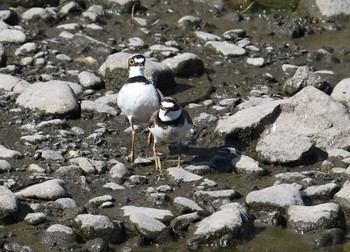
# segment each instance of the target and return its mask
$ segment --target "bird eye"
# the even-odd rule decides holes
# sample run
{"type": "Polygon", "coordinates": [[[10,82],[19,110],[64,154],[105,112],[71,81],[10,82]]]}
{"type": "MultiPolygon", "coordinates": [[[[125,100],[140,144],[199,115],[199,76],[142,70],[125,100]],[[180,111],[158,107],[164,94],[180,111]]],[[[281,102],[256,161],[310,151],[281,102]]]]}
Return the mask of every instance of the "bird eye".
{"type": "Polygon", "coordinates": [[[134,59],[129,59],[129,63],[128,61],[129,65],[134,65],[135,63],[134,59]]]}

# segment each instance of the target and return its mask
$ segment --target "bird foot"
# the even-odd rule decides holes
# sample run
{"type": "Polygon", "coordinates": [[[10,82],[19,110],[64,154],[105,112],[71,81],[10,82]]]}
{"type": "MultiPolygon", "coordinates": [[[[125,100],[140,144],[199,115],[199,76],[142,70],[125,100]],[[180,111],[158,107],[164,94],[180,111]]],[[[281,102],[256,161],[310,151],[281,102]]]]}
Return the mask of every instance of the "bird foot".
{"type": "Polygon", "coordinates": [[[127,158],[132,161],[134,160],[134,153],[132,150],[129,155],[128,154],[127,158]]]}

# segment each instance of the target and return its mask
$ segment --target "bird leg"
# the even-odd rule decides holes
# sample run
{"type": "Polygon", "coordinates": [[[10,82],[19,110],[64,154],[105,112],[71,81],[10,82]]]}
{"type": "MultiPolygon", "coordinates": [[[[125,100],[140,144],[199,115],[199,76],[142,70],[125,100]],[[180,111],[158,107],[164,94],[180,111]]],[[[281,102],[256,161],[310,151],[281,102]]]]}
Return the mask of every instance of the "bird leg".
{"type": "Polygon", "coordinates": [[[147,143],[149,147],[152,143],[152,137],[153,139],[152,134],[153,133],[149,132],[148,135],[147,143]]]}
{"type": "Polygon", "coordinates": [[[156,171],[158,171],[158,161],[157,154],[156,143],[154,143],[153,148],[153,153],[154,157],[155,167],[156,171]]]}
{"type": "Polygon", "coordinates": [[[177,168],[180,168],[181,166],[181,143],[178,143],[178,161],[177,168]]]}
{"type": "Polygon", "coordinates": [[[128,156],[129,159],[134,160],[134,145],[136,130],[135,132],[133,125],[132,128],[132,136],[131,149],[130,154],[128,156]]]}

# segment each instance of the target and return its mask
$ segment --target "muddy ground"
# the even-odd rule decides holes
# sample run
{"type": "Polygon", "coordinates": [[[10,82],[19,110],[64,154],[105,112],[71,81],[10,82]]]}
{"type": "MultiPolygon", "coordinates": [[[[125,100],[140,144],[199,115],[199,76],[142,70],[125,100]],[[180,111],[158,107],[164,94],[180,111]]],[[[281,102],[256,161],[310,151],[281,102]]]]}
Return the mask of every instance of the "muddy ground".
{"type": "MultiPolygon", "coordinates": [[[[316,70],[331,70],[336,74],[324,76],[333,86],[342,79],[347,78],[350,61],[350,26],[346,21],[328,22],[324,23],[308,17],[303,13],[296,14],[290,10],[257,10],[239,15],[234,9],[214,10],[203,5],[194,4],[190,1],[142,1],[143,8],[133,15],[149,19],[149,35],[141,33],[129,14],[115,15],[112,9],[100,23],[104,28],[101,32],[84,30],[84,33],[107,43],[111,38],[116,40],[116,51],[122,49],[117,46],[131,37],[140,36],[149,46],[171,40],[177,41],[182,51],[195,53],[204,63],[207,72],[200,77],[184,78],[176,78],[177,86],[174,95],[183,105],[193,102],[198,103],[211,98],[217,104],[222,98],[235,97],[245,100],[253,94],[283,97],[282,85],[289,77],[282,70],[282,64],[311,65],[316,70]],[[177,21],[186,14],[200,17],[203,21],[200,30],[219,35],[228,30],[240,28],[246,30],[246,35],[261,51],[253,54],[266,58],[265,67],[255,67],[246,63],[246,56],[235,58],[227,58],[206,50],[189,31],[180,30],[177,26],[177,21]],[[307,31],[301,38],[292,38],[280,37],[272,33],[267,24],[273,20],[288,20],[298,17],[307,31]],[[340,62],[309,60],[307,55],[321,48],[327,48],[340,62]],[[272,46],[275,50],[269,55],[266,50],[266,46],[272,46]],[[267,72],[274,77],[272,81],[264,77],[267,72]]],[[[33,179],[25,168],[33,162],[47,168],[49,176],[62,178],[66,183],[67,189],[80,206],[84,206],[89,199],[108,193],[114,197],[116,207],[96,210],[101,214],[118,219],[121,214],[118,209],[126,203],[145,206],[154,206],[154,202],[146,200],[146,189],[150,186],[169,184],[177,189],[169,195],[173,198],[179,195],[191,197],[193,185],[176,185],[165,176],[155,171],[153,165],[139,165],[128,162],[125,158],[130,146],[130,135],[123,130],[129,126],[124,116],[115,117],[98,114],[83,113],[80,118],[67,120],[65,125],[45,128],[42,130],[53,137],[45,146],[24,146],[20,139],[23,134],[20,126],[33,121],[37,123],[54,118],[24,109],[15,112],[15,96],[3,96],[0,101],[0,144],[24,154],[22,159],[10,161],[17,170],[12,172],[1,174],[0,181],[5,181],[12,178],[16,181],[16,188],[10,188],[14,191],[36,182],[38,178],[33,179]],[[103,189],[102,185],[111,180],[108,172],[98,175],[87,175],[87,184],[83,184],[79,174],[62,174],[58,176],[53,172],[69,162],[47,162],[34,155],[43,148],[59,149],[65,145],[74,146],[78,150],[95,159],[107,161],[113,159],[125,162],[133,174],[148,175],[149,183],[137,186],[137,194],[134,187],[126,187],[126,193],[122,195],[103,189]],[[74,126],[82,127],[86,133],[83,137],[72,136],[62,140],[57,131],[61,129],[68,129],[74,126]],[[100,127],[97,123],[104,123],[109,132],[101,139],[91,140],[84,139],[100,127]]],[[[67,70],[92,70],[97,73],[98,68],[106,59],[108,55],[91,48],[77,48],[59,39],[58,42],[46,44],[48,50],[57,50],[72,57],[91,56],[99,62],[95,65],[89,65],[79,62],[57,63],[58,69],[52,70],[28,66],[23,68],[19,66],[15,75],[32,83],[40,79],[41,74],[48,73],[60,79],[78,82],[76,77],[66,74],[67,70]]],[[[235,140],[228,140],[214,134],[215,123],[196,128],[194,135],[187,140],[188,148],[185,148],[184,165],[194,162],[208,161],[216,155],[220,155],[224,146],[235,147],[244,154],[255,157],[251,143],[244,144],[235,140]]],[[[304,251],[311,250],[311,246],[302,236],[282,227],[261,229],[252,240],[237,247],[240,251],[304,251]]],[[[233,188],[245,195],[254,188],[263,188],[274,183],[274,175],[281,172],[314,169],[320,168],[320,162],[308,167],[281,167],[261,165],[269,171],[268,176],[258,177],[237,174],[215,173],[205,176],[219,183],[218,189],[233,188]]],[[[46,223],[37,227],[33,227],[20,222],[1,228],[2,237],[9,241],[15,241],[29,246],[36,251],[44,251],[45,247],[40,244],[40,235],[49,226],[59,219],[61,223],[71,223],[70,219],[61,220],[60,213],[51,213],[46,223]]],[[[75,13],[66,18],[47,24],[39,23],[31,26],[23,24],[26,30],[31,30],[31,41],[45,46],[42,41],[56,38],[61,31],[55,27],[60,24],[82,21],[79,13],[75,13]]],[[[147,134],[143,132],[137,135],[136,154],[142,157],[152,157],[152,149],[145,144],[147,134]]],[[[163,153],[162,160],[164,170],[175,164],[176,156],[164,144],[158,148],[163,153]]],[[[166,251],[184,251],[184,241],[180,239],[178,243],[151,245],[146,251],[152,251],[157,248],[166,251]]],[[[105,78],[105,88],[90,95],[88,99],[94,99],[111,90],[117,93],[122,83],[112,83],[105,78]]],[[[234,110],[221,112],[203,107],[188,110],[194,119],[203,111],[219,117],[227,113],[234,113],[234,110]]],[[[15,45],[7,46],[8,64],[18,64],[18,58],[14,56],[15,45]]],[[[343,246],[338,246],[326,251],[342,251],[343,246]]],[[[116,252],[127,245],[115,245],[116,252]]],[[[129,244],[138,242],[135,238],[129,240],[129,244]]],[[[26,211],[23,207],[21,214],[25,215],[26,211]]],[[[244,197],[238,200],[244,204],[244,197]]],[[[52,56],[52,62],[58,61],[52,56]]],[[[155,55],[161,60],[163,56],[155,55]]],[[[147,51],[145,47],[140,53],[147,51]]]]}

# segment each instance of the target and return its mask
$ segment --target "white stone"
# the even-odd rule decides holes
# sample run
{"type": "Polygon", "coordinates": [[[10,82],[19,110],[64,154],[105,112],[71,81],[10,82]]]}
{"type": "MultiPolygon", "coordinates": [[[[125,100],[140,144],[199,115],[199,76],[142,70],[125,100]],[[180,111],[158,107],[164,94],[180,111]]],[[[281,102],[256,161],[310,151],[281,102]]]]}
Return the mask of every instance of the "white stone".
{"type": "Polygon", "coordinates": [[[50,200],[54,200],[68,196],[68,193],[65,188],[65,184],[63,180],[59,179],[54,179],[47,181],[37,184],[30,186],[15,193],[16,196],[21,199],[31,199],[50,200]]]}
{"type": "Polygon", "coordinates": [[[212,48],[225,56],[241,56],[246,54],[246,50],[243,48],[232,43],[230,43],[226,41],[209,41],[203,46],[207,47],[212,48]]]}
{"type": "Polygon", "coordinates": [[[293,205],[304,205],[300,192],[301,186],[294,184],[279,184],[281,185],[276,185],[259,190],[250,192],[246,197],[246,203],[252,207],[256,207],[265,208],[263,207],[272,208],[286,208],[293,205]]]}

